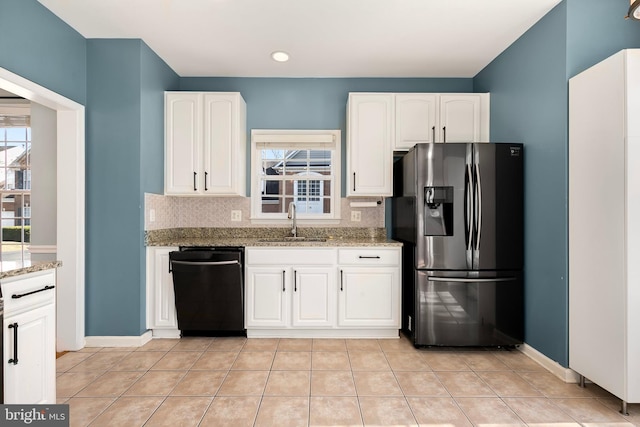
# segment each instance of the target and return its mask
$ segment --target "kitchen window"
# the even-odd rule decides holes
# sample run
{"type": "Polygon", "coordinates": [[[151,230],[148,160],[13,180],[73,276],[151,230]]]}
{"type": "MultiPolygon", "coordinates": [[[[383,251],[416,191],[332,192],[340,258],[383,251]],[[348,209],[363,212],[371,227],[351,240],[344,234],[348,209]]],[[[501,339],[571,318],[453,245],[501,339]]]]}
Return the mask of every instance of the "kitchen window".
{"type": "Polygon", "coordinates": [[[252,130],[252,188],[251,192],[252,204],[252,219],[270,222],[279,222],[287,219],[288,208],[291,203],[295,204],[298,219],[302,221],[319,222],[339,219],[340,191],[340,147],[341,135],[339,130],[252,130]]]}
{"type": "Polygon", "coordinates": [[[0,199],[1,221],[0,234],[1,238],[0,253],[0,261],[14,261],[21,263],[30,259],[28,247],[30,241],[31,201],[31,129],[29,123],[29,116],[10,116],[0,115],[0,199]]]}

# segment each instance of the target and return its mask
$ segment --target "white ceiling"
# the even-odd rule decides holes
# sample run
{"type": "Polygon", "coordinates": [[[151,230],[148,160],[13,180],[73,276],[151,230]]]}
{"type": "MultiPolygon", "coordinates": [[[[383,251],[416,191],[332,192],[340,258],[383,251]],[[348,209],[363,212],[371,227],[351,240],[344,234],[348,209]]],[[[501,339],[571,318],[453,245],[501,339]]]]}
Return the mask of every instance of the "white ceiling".
{"type": "Polygon", "coordinates": [[[140,38],[180,76],[309,77],[473,77],[561,0],[38,0],[86,38],[140,38]],[[286,63],[277,63],[270,59],[270,52],[284,49],[292,58],[286,63]]]}

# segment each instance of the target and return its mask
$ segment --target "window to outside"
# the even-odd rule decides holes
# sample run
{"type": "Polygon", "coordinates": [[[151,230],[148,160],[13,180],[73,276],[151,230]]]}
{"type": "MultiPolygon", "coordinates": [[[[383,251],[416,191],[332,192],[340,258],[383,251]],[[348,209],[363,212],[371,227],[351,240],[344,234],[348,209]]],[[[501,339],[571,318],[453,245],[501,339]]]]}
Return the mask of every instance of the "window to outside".
{"type": "Polygon", "coordinates": [[[298,218],[318,220],[329,219],[339,219],[340,165],[340,131],[292,131],[252,130],[252,219],[286,219],[289,205],[295,203],[298,218]]]}
{"type": "Polygon", "coordinates": [[[28,124],[28,117],[13,117],[9,118],[2,116],[0,122],[0,199],[1,221],[0,235],[1,239],[0,254],[0,261],[25,261],[31,259],[27,248],[30,241],[31,209],[31,161],[30,157],[31,149],[31,129],[28,124]],[[10,118],[15,124],[8,123],[10,118]]]}

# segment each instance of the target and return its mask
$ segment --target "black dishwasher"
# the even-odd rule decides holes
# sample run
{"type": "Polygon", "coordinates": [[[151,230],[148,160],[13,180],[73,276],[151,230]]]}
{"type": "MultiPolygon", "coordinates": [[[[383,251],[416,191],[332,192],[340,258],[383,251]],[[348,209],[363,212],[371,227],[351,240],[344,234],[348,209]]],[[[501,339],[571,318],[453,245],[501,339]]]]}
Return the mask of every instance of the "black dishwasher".
{"type": "Polygon", "coordinates": [[[182,336],[246,335],[244,325],[244,247],[180,247],[179,251],[169,252],[170,263],[173,279],[178,327],[181,331],[182,336]]]}

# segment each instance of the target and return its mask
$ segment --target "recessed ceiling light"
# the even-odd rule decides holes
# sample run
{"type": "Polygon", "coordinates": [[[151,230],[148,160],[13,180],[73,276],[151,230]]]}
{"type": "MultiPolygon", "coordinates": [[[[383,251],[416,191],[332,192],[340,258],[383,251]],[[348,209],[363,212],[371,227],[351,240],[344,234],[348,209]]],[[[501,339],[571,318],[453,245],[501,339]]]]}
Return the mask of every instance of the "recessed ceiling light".
{"type": "Polygon", "coordinates": [[[284,62],[288,61],[289,57],[289,56],[286,52],[282,51],[276,51],[271,54],[272,59],[278,62],[284,62]]]}

